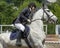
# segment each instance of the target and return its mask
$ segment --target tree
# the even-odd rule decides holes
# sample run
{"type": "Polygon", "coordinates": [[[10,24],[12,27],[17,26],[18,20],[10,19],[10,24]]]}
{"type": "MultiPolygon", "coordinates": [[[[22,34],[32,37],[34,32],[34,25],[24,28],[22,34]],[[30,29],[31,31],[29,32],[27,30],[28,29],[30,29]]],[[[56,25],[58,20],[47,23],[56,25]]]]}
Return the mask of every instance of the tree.
{"type": "Polygon", "coordinates": [[[15,6],[21,6],[19,5],[23,4],[24,0],[10,0],[10,3],[14,3],[15,6]]]}
{"type": "Polygon", "coordinates": [[[60,0],[57,0],[57,4],[60,5],[60,0]]]}
{"type": "Polygon", "coordinates": [[[12,8],[14,7],[13,6],[8,4],[4,1],[1,1],[0,4],[0,20],[1,20],[0,24],[11,24],[12,20],[13,16],[14,18],[13,12],[14,14],[16,10],[12,8]]]}
{"type": "Polygon", "coordinates": [[[41,0],[35,0],[41,3],[43,1],[41,0]]]}

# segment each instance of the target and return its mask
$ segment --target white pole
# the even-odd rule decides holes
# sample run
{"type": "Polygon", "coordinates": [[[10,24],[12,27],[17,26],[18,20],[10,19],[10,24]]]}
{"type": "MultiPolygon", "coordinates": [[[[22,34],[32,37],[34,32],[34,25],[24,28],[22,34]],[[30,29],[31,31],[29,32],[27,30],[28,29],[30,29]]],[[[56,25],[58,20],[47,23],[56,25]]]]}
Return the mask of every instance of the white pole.
{"type": "Polygon", "coordinates": [[[2,32],[2,24],[1,26],[1,34],[2,32]]]}

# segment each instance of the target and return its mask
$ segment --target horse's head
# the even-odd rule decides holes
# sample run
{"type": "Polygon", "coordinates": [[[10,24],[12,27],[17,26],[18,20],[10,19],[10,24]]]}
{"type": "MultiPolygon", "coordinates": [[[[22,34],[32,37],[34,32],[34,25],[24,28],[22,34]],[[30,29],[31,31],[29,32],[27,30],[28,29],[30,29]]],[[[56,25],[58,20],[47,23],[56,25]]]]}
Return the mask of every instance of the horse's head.
{"type": "Polygon", "coordinates": [[[44,8],[46,9],[43,9],[43,13],[47,15],[44,15],[44,17],[46,20],[47,21],[50,23],[57,23],[58,19],[48,8],[44,8]]]}
{"type": "Polygon", "coordinates": [[[43,8],[45,9],[42,8],[40,9],[36,12],[35,13],[33,17],[33,21],[34,20],[44,19],[44,21],[48,21],[50,23],[57,23],[58,19],[48,8],[43,8]]]}

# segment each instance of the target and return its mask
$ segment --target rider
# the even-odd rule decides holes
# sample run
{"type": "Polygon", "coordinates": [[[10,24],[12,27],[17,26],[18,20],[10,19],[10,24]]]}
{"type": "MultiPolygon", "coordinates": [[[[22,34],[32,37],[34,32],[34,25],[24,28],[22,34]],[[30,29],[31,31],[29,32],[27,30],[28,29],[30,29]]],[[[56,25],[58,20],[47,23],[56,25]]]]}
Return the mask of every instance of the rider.
{"type": "Polygon", "coordinates": [[[20,30],[18,34],[17,41],[16,40],[16,45],[22,46],[21,45],[21,32],[25,32],[25,24],[28,24],[31,20],[33,15],[32,14],[36,11],[36,7],[35,3],[31,2],[32,3],[29,3],[28,7],[22,10],[22,11],[19,15],[13,22],[13,23],[18,30],[20,30]]]}

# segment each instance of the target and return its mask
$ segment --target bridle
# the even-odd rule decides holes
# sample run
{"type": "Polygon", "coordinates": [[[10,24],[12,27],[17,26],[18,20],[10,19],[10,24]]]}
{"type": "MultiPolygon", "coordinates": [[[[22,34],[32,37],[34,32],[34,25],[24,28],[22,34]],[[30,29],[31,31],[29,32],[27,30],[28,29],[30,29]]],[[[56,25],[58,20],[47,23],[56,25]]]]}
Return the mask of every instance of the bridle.
{"type": "Polygon", "coordinates": [[[51,18],[52,17],[55,15],[51,15],[51,16],[45,11],[47,10],[43,9],[43,13],[46,13],[46,14],[48,18],[49,21],[51,18]]]}
{"type": "Polygon", "coordinates": [[[35,21],[38,20],[44,20],[44,14],[45,12],[48,18],[48,22],[51,18],[52,17],[55,15],[51,15],[51,16],[47,13],[45,9],[43,9],[43,12],[42,19],[37,19],[33,20],[32,19],[30,23],[35,21]]]}

